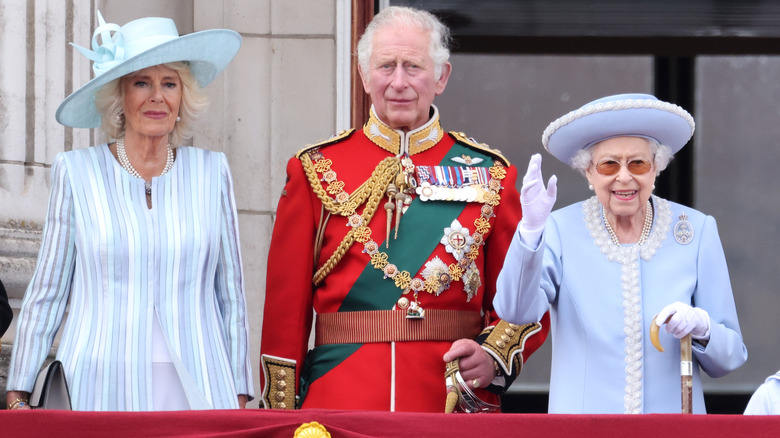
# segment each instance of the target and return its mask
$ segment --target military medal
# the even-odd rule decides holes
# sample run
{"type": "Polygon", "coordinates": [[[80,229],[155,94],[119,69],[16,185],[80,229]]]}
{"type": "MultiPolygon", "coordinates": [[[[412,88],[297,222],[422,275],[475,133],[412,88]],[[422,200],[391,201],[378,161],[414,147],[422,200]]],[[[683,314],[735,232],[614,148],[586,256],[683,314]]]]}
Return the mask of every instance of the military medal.
{"type": "Polygon", "coordinates": [[[450,226],[444,229],[444,235],[440,242],[444,245],[447,252],[453,255],[456,260],[459,261],[471,250],[471,246],[474,244],[474,240],[470,234],[468,229],[463,227],[462,226],[457,219],[454,219],[450,226]]]}
{"type": "Polygon", "coordinates": [[[463,275],[464,291],[467,295],[467,302],[469,302],[476,294],[480,286],[482,285],[479,271],[476,267],[476,264],[472,262],[470,266],[463,275]]]}
{"type": "Polygon", "coordinates": [[[406,312],[406,319],[424,319],[425,315],[425,310],[421,307],[417,301],[412,301],[409,306],[406,312]]]}
{"type": "MultiPolygon", "coordinates": [[[[488,169],[484,167],[423,166],[417,166],[415,170],[419,181],[416,191],[422,201],[484,202],[483,194],[488,187],[492,180],[488,177],[488,169]]],[[[472,162],[480,162],[475,157],[472,162]]]]}
{"type": "Polygon", "coordinates": [[[403,292],[406,294],[413,290],[414,294],[414,301],[410,302],[407,298],[403,297],[398,301],[400,309],[406,310],[406,319],[424,319],[425,311],[419,304],[418,299],[418,295],[420,291],[424,290],[425,285],[422,279],[418,278],[413,278],[408,288],[403,292]]]}
{"type": "Polygon", "coordinates": [[[424,280],[423,286],[424,290],[436,296],[440,295],[444,290],[449,289],[452,280],[448,266],[437,256],[425,263],[425,267],[421,273],[424,280]]]}
{"type": "Polygon", "coordinates": [[[435,188],[427,182],[423,182],[417,187],[416,191],[418,195],[422,201],[427,201],[433,199],[435,192],[435,188]]]}

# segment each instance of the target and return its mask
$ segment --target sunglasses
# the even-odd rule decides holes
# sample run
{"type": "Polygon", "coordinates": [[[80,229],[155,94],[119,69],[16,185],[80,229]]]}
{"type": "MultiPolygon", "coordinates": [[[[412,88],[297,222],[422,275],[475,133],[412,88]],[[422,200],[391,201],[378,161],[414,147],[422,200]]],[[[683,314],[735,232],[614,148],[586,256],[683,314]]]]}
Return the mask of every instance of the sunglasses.
{"type": "MultiPolygon", "coordinates": [[[[620,170],[622,164],[618,161],[612,160],[607,160],[599,162],[595,166],[597,172],[602,175],[609,176],[617,174],[620,170]]],[[[631,160],[626,163],[626,166],[629,172],[635,175],[641,175],[647,173],[652,168],[652,162],[645,160],[631,160]]]]}

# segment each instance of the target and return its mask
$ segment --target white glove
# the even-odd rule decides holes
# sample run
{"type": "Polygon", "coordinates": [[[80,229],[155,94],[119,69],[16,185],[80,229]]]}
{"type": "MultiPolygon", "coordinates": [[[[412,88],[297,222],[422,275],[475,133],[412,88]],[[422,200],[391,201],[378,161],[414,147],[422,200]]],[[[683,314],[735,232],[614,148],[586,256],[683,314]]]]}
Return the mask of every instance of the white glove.
{"type": "Polygon", "coordinates": [[[693,339],[702,340],[709,340],[710,336],[710,319],[706,310],[694,307],[681,302],[675,302],[663,308],[658,314],[655,319],[657,326],[663,325],[667,318],[672,317],[666,323],[665,332],[672,334],[675,338],[679,339],[690,333],[693,339]]]}
{"type": "Polygon", "coordinates": [[[520,235],[526,244],[534,247],[538,245],[548,217],[556,200],[557,192],[557,177],[554,175],[550,177],[547,188],[545,190],[541,169],[541,155],[537,153],[531,156],[527,172],[524,177],[520,195],[523,216],[519,227],[520,235]]]}

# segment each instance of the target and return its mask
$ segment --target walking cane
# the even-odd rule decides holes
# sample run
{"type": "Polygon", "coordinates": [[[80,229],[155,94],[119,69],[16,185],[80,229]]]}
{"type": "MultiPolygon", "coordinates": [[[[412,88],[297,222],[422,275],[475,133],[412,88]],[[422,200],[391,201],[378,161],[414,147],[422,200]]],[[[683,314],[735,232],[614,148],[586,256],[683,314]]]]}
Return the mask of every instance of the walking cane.
{"type": "MultiPolygon", "coordinates": [[[[690,333],[680,339],[681,357],[680,367],[681,371],[681,402],[683,414],[692,414],[692,377],[693,373],[692,350],[692,339],[690,333]]],[[[650,338],[652,343],[659,352],[663,352],[664,350],[660,343],[659,336],[659,327],[656,322],[654,317],[651,324],[650,331],[650,338]]]]}

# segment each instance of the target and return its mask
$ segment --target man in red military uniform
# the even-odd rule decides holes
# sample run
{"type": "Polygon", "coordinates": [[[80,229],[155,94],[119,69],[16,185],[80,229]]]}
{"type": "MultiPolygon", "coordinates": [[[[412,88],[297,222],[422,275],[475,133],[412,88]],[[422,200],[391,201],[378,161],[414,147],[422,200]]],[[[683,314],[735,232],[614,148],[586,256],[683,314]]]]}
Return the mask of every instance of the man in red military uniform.
{"type": "Polygon", "coordinates": [[[499,320],[492,308],[496,280],[521,214],[515,170],[499,152],[441,127],[434,97],[444,91],[450,72],[447,28],[429,12],[392,6],[379,13],[369,25],[358,46],[361,78],[372,103],[370,117],[361,130],[349,130],[323,143],[305,148],[287,163],[288,180],[280,200],[270,249],[261,348],[261,381],[264,389],[263,405],[268,408],[315,408],[442,412],[456,404],[466,411],[489,411],[499,402],[496,394],[505,391],[519,373],[524,360],[544,341],[548,330],[547,317],[542,322],[519,327],[499,320]],[[309,351],[309,336],[315,320],[314,348],[309,351]]]}

